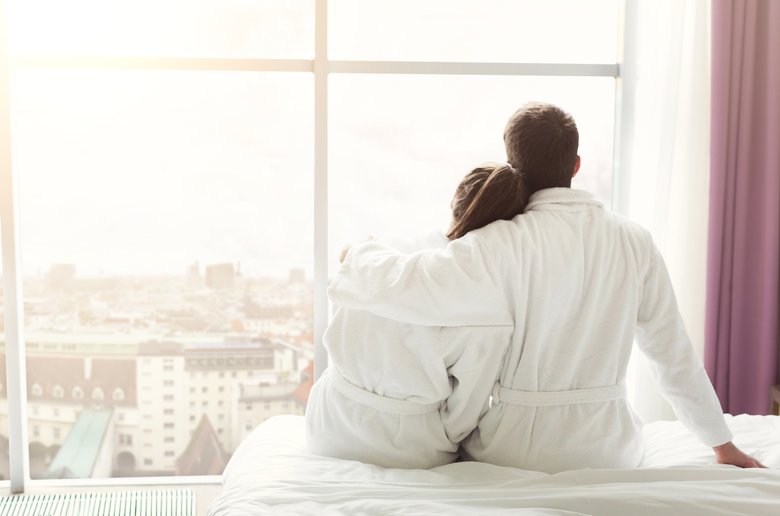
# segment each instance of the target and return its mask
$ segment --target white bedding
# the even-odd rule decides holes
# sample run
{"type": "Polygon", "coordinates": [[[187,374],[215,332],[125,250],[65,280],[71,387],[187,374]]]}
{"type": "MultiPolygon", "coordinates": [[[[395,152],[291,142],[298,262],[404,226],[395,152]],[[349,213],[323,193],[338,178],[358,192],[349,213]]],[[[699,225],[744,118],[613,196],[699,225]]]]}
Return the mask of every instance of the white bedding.
{"type": "Polygon", "coordinates": [[[642,468],[634,470],[582,470],[565,472],[552,475],[473,462],[454,463],[429,470],[384,469],[372,465],[311,455],[303,450],[304,422],[301,416],[280,416],[270,419],[256,429],[238,449],[224,472],[224,490],[209,508],[209,516],[229,516],[259,514],[520,514],[561,515],[581,514],[637,516],[655,514],[693,515],[780,515],[780,416],[726,416],[737,444],[773,470],[747,470],[715,464],[712,451],[697,442],[679,422],[657,422],[646,425],[644,432],[647,450],[642,468]]]}

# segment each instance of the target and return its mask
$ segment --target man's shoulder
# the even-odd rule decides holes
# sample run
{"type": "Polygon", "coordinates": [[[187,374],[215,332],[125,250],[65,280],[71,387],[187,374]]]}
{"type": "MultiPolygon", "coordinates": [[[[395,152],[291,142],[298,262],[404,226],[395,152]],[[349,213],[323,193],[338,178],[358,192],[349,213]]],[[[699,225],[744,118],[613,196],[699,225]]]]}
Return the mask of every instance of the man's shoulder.
{"type": "Polygon", "coordinates": [[[651,232],[635,221],[621,214],[603,207],[599,207],[591,210],[585,210],[574,212],[569,212],[567,218],[563,219],[556,218],[552,224],[547,212],[527,212],[516,217],[513,221],[515,228],[519,228],[521,234],[528,235],[532,238],[548,238],[550,231],[557,231],[561,225],[568,227],[581,227],[586,233],[619,234],[644,249],[653,242],[651,232]],[[571,217],[576,220],[581,217],[580,221],[572,226],[573,221],[571,217]]]}
{"type": "MultiPolygon", "coordinates": [[[[549,231],[557,231],[558,226],[550,223],[543,213],[533,212],[527,212],[516,216],[510,220],[497,220],[481,228],[472,231],[460,239],[465,243],[487,246],[493,250],[496,245],[509,244],[518,238],[527,244],[531,244],[537,239],[549,239],[549,231]]],[[[594,230],[599,229],[614,233],[618,232],[644,249],[653,243],[651,232],[635,221],[623,215],[605,208],[596,211],[598,220],[590,220],[586,227],[594,230]]],[[[581,214],[586,217],[586,211],[581,214]]]]}
{"type": "Polygon", "coordinates": [[[622,228],[626,231],[645,237],[650,237],[650,232],[644,226],[622,214],[604,208],[605,218],[609,223],[622,228]]]}
{"type": "Polygon", "coordinates": [[[633,249],[636,256],[651,256],[656,248],[652,234],[649,230],[637,222],[624,215],[609,210],[605,210],[605,221],[613,226],[611,233],[614,235],[619,235],[619,238],[633,249]]]}

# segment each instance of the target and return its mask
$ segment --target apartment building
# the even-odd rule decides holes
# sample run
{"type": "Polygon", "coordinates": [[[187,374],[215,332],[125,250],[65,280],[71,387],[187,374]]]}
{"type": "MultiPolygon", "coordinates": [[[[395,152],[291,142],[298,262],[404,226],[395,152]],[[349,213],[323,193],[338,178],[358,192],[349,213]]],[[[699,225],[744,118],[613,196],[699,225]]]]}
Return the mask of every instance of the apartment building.
{"type": "MultiPolygon", "coordinates": [[[[226,457],[235,450],[247,432],[248,425],[255,425],[271,415],[288,413],[302,415],[305,404],[293,397],[310,377],[302,370],[312,358],[312,349],[282,340],[243,335],[219,336],[188,336],[175,339],[161,339],[149,336],[86,335],[82,336],[43,334],[28,337],[28,427],[34,476],[57,475],[49,469],[82,415],[87,411],[110,411],[104,432],[110,452],[101,454],[103,464],[95,463],[95,470],[110,471],[114,475],[171,475],[176,471],[176,461],[190,444],[201,420],[207,419],[206,429],[213,432],[226,457]],[[256,418],[246,415],[255,408],[256,418]]],[[[7,407],[4,380],[0,394],[0,431],[7,435],[7,407]]]]}

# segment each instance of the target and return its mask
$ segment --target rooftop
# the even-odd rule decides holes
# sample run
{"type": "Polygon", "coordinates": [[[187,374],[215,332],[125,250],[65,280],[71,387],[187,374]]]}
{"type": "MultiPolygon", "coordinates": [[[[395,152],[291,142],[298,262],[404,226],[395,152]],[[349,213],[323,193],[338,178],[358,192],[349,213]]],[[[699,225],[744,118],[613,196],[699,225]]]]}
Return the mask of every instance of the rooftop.
{"type": "Polygon", "coordinates": [[[46,475],[47,478],[91,478],[94,467],[104,443],[111,420],[112,410],[82,410],[65,441],[52,462],[46,475]]]}

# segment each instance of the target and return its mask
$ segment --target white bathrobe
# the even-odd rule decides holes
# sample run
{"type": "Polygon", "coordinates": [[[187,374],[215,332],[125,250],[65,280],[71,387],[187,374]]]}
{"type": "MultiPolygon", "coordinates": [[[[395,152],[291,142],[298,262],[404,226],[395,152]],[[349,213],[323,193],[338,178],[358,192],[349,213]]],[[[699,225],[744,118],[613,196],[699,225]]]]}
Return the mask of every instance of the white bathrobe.
{"type": "Polygon", "coordinates": [[[375,242],[354,245],[328,291],[333,301],[345,307],[358,306],[386,318],[423,325],[514,325],[515,329],[490,409],[463,447],[476,460],[549,472],[585,468],[636,468],[642,457],[640,422],[626,401],[624,381],[634,337],[641,351],[652,361],[658,385],[682,422],[708,447],[722,444],[732,439],[709,379],[686,334],[666,267],[647,230],[603,208],[588,192],[556,187],[533,194],[525,213],[509,221],[498,221],[452,242],[444,249],[414,253],[400,253],[375,242]]]}
{"type": "MultiPolygon", "coordinates": [[[[502,359],[508,347],[513,328],[511,324],[483,327],[447,328],[404,324],[360,310],[359,304],[353,303],[351,308],[338,308],[324,336],[324,344],[329,354],[329,367],[312,388],[306,412],[306,436],[310,450],[319,454],[398,468],[427,468],[452,462],[457,458],[459,443],[471,433],[487,410],[492,386],[497,380],[502,359]]],[[[422,239],[391,242],[391,248],[409,252],[427,248],[444,248],[448,241],[440,232],[422,239]]]]}

